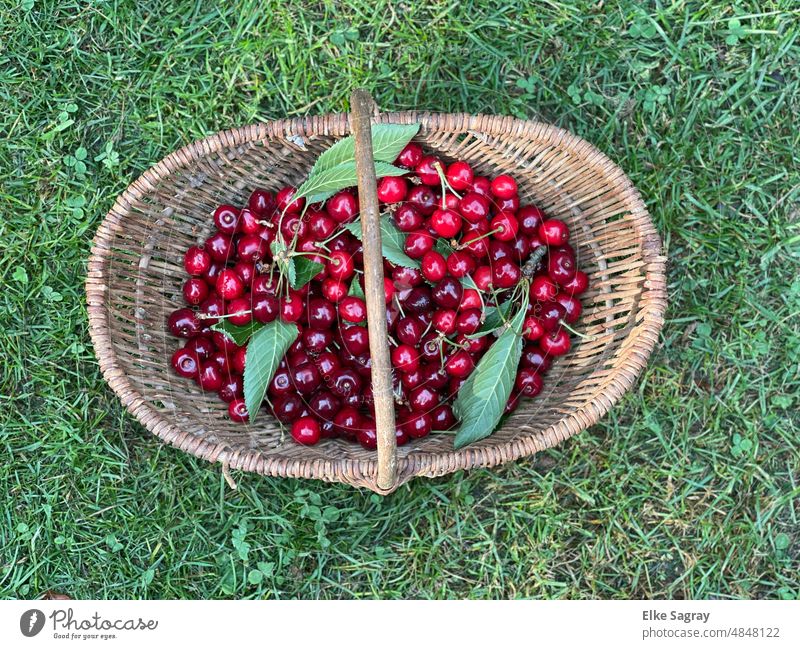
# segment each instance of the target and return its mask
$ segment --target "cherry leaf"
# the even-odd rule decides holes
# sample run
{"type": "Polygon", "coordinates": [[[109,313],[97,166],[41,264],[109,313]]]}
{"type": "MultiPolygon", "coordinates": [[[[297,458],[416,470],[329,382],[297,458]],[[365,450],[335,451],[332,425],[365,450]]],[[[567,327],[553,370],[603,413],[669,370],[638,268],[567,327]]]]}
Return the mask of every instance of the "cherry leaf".
{"type": "Polygon", "coordinates": [[[246,351],[244,378],[244,396],[250,424],[254,421],[264,399],[268,387],[285,353],[298,336],[298,330],[297,325],[277,319],[266,324],[252,335],[246,351]]]}

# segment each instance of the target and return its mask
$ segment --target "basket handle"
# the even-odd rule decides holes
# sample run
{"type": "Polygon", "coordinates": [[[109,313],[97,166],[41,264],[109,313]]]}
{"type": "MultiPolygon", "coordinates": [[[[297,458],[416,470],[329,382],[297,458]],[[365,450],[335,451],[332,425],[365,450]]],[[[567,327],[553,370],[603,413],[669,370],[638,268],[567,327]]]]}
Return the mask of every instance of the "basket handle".
{"type": "Polygon", "coordinates": [[[365,299],[367,310],[369,342],[372,366],[371,370],[377,438],[377,469],[376,484],[382,490],[391,490],[396,484],[396,450],[395,417],[384,288],[383,262],[380,223],[380,216],[371,132],[371,115],[376,112],[376,106],[369,93],[362,89],[355,89],[351,96],[351,128],[354,136],[355,154],[362,233],[365,285],[365,299]]]}

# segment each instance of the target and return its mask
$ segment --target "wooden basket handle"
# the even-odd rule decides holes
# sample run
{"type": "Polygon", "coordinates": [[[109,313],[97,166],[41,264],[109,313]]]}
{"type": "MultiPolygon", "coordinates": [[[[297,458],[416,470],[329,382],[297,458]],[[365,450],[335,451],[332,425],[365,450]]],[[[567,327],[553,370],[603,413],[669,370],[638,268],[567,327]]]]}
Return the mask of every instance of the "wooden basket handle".
{"type": "Polygon", "coordinates": [[[365,297],[367,311],[369,340],[372,368],[371,372],[377,437],[377,466],[376,485],[383,490],[392,490],[396,481],[396,450],[395,417],[384,287],[383,261],[380,225],[380,216],[371,132],[371,117],[376,111],[376,106],[369,93],[362,89],[355,89],[351,96],[351,127],[354,137],[364,261],[365,297]]]}

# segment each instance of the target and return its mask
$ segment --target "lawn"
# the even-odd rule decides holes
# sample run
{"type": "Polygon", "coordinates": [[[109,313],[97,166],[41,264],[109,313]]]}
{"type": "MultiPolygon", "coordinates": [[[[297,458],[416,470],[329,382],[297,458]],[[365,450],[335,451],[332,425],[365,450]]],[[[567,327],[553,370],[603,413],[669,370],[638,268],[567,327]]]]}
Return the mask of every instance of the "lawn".
{"type": "Polygon", "coordinates": [[[0,391],[0,597],[38,597],[50,589],[83,598],[353,597],[798,598],[800,593],[800,17],[796,2],[560,3],[441,1],[419,3],[244,0],[232,3],[8,0],[0,5],[0,278],[0,391]],[[638,385],[602,422],[549,452],[502,467],[412,482],[385,499],[344,486],[234,474],[239,490],[229,490],[218,468],[161,444],[126,413],[99,373],[87,333],[83,281],[92,235],[116,196],[138,175],[175,148],[216,131],[260,120],[344,110],[353,85],[367,86],[383,108],[506,113],[556,123],[590,140],[623,167],[643,194],[669,254],[669,309],[662,339],[638,385]]]}

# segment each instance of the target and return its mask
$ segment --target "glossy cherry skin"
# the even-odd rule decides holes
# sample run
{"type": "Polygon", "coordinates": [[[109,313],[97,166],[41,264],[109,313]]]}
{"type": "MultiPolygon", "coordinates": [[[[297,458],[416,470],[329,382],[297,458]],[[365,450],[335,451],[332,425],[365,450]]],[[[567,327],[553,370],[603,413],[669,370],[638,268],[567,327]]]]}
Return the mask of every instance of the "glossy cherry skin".
{"type": "Polygon", "coordinates": [[[484,305],[479,292],[474,289],[464,289],[460,307],[462,309],[480,309],[484,305]]]}
{"type": "Polygon", "coordinates": [[[340,317],[347,322],[358,323],[366,320],[366,305],[363,299],[353,296],[347,296],[338,303],[338,312],[340,317]]]}
{"type": "Polygon", "coordinates": [[[326,209],[328,213],[333,219],[339,223],[345,223],[351,221],[357,216],[359,207],[357,199],[352,193],[345,191],[340,191],[329,198],[326,204],[326,209]]]}
{"type": "Polygon", "coordinates": [[[534,397],[541,392],[543,385],[543,381],[537,372],[530,368],[520,368],[517,374],[515,382],[515,389],[527,397],[534,397]]]}
{"type": "Polygon", "coordinates": [[[362,418],[360,413],[355,407],[349,406],[343,406],[333,418],[334,428],[342,435],[350,439],[354,439],[361,424],[362,418]]]}
{"type": "Polygon", "coordinates": [[[490,212],[490,203],[487,197],[473,191],[465,195],[461,200],[459,207],[460,212],[464,219],[470,222],[486,221],[490,212]]]}
{"type": "Polygon", "coordinates": [[[408,345],[415,346],[420,340],[425,330],[425,326],[423,322],[415,316],[409,315],[399,319],[394,327],[395,335],[400,342],[408,345]]]}
{"type": "Polygon", "coordinates": [[[541,302],[552,301],[558,293],[558,288],[554,282],[548,277],[540,275],[533,278],[531,283],[530,294],[531,299],[541,302]]]}
{"type": "Polygon", "coordinates": [[[523,331],[526,339],[532,341],[537,340],[543,336],[546,331],[542,322],[540,319],[534,316],[529,316],[524,320],[523,327],[523,331]]]}
{"type": "Polygon", "coordinates": [[[415,389],[423,384],[423,377],[420,368],[412,372],[398,372],[400,382],[406,390],[411,390],[415,389]]]}
{"type": "Polygon", "coordinates": [[[462,309],[458,314],[456,321],[456,328],[458,332],[465,335],[474,333],[480,328],[481,322],[481,313],[479,309],[462,309]]]}
{"type": "Polygon", "coordinates": [[[389,304],[391,302],[394,295],[396,291],[394,284],[390,278],[384,277],[383,281],[384,291],[384,296],[385,304],[389,304]]]}
{"type": "Polygon", "coordinates": [[[380,201],[389,204],[398,203],[404,200],[408,192],[408,182],[404,177],[388,176],[383,178],[378,182],[377,189],[378,197],[380,201]]]}
{"type": "Polygon", "coordinates": [[[298,365],[292,372],[292,382],[298,393],[304,395],[311,394],[319,387],[321,378],[318,370],[314,364],[309,362],[298,365]]]}
{"type": "Polygon", "coordinates": [[[229,403],[228,412],[231,420],[237,422],[247,422],[249,419],[249,415],[246,408],[246,402],[242,399],[235,399],[229,403]]]}
{"type": "Polygon", "coordinates": [[[419,369],[422,380],[422,385],[426,385],[434,390],[441,391],[448,385],[450,377],[438,360],[435,362],[422,364],[419,369]]]}
{"type": "Polygon", "coordinates": [[[471,167],[466,161],[456,161],[449,165],[445,174],[448,182],[453,189],[457,191],[465,190],[471,187],[475,176],[471,167]]]}
{"type": "Polygon", "coordinates": [[[348,285],[343,281],[332,278],[327,278],[322,282],[321,291],[324,297],[331,303],[337,303],[346,296],[348,292],[348,285]]]}
{"type": "Polygon", "coordinates": [[[420,259],[433,248],[435,241],[433,236],[427,230],[417,230],[410,233],[405,237],[404,250],[407,255],[413,259],[420,259]]]}
{"type": "Polygon", "coordinates": [[[281,308],[280,303],[277,297],[271,294],[265,293],[254,294],[251,299],[251,305],[253,316],[256,320],[262,323],[269,323],[276,319],[280,313],[281,308]]]}
{"type": "Polygon", "coordinates": [[[341,401],[331,391],[324,389],[320,389],[310,397],[308,404],[309,410],[322,420],[331,420],[341,408],[341,401]]]}
{"type": "Polygon", "coordinates": [[[533,312],[540,321],[546,332],[554,331],[561,328],[561,320],[566,318],[566,310],[562,305],[554,301],[549,301],[534,306],[533,312]]]}
{"type": "Polygon", "coordinates": [[[563,307],[565,311],[564,319],[568,325],[574,324],[580,317],[582,310],[581,302],[576,298],[565,293],[559,293],[554,300],[563,307]]]}
{"type": "Polygon", "coordinates": [[[491,182],[490,189],[492,195],[498,198],[507,199],[517,194],[518,190],[517,184],[513,177],[505,174],[497,175],[491,182]]]}
{"type": "Polygon", "coordinates": [[[463,294],[463,285],[457,280],[450,277],[446,277],[436,284],[431,294],[433,301],[440,306],[449,309],[457,309],[461,301],[463,294]]]}
{"type": "Polygon", "coordinates": [[[430,216],[430,226],[436,233],[440,237],[448,239],[454,237],[460,232],[462,225],[462,219],[460,215],[453,210],[445,209],[438,209],[430,216]]]}
{"type": "Polygon", "coordinates": [[[469,375],[474,370],[474,361],[468,352],[464,350],[458,350],[446,361],[445,368],[448,374],[455,377],[463,378],[469,375]]]}
{"type": "Polygon", "coordinates": [[[392,277],[393,281],[398,288],[404,287],[408,288],[418,286],[424,283],[425,279],[421,272],[416,269],[399,266],[392,271],[392,277]]]}
{"type": "Polygon", "coordinates": [[[190,338],[200,334],[203,326],[193,310],[186,308],[181,308],[173,312],[168,319],[168,328],[174,336],[184,338],[190,338]]]}
{"type": "Polygon", "coordinates": [[[278,191],[276,198],[277,208],[278,212],[287,214],[300,213],[305,205],[305,198],[301,198],[296,200],[292,199],[296,193],[296,187],[285,187],[278,191]]]}
{"type": "Polygon", "coordinates": [[[237,242],[237,252],[239,259],[250,262],[257,262],[263,260],[267,253],[269,246],[265,240],[256,235],[245,235],[237,242]]]}
{"type": "Polygon", "coordinates": [[[232,341],[226,334],[218,331],[212,331],[211,335],[213,343],[218,350],[223,352],[228,355],[234,354],[234,353],[241,348],[232,341]]]}
{"type": "Polygon", "coordinates": [[[253,294],[274,294],[277,287],[277,276],[270,277],[270,275],[267,274],[263,275],[257,275],[253,278],[251,290],[253,294]]]}
{"type": "Polygon", "coordinates": [[[261,223],[263,217],[258,216],[248,208],[244,208],[239,214],[239,218],[237,231],[238,231],[244,234],[257,234],[261,233],[263,229],[267,229],[272,230],[272,228],[264,228],[261,223]]]}
{"type": "Polygon", "coordinates": [[[204,245],[205,250],[209,253],[212,259],[219,262],[226,262],[231,258],[233,251],[233,245],[231,237],[220,233],[216,233],[207,239],[204,245]]]}
{"type": "Polygon", "coordinates": [[[579,270],[577,270],[571,280],[562,285],[563,292],[574,296],[579,296],[587,290],[589,285],[589,279],[587,274],[579,270]]]}
{"type": "Polygon", "coordinates": [[[242,280],[236,272],[230,269],[225,269],[219,275],[216,282],[216,291],[219,296],[226,300],[231,300],[242,296],[244,292],[244,284],[242,280]]]}
{"type": "Polygon", "coordinates": [[[229,315],[228,319],[233,325],[242,326],[246,325],[252,321],[251,300],[249,297],[240,297],[230,301],[228,305],[228,311],[229,315]]]}
{"type": "Polygon", "coordinates": [[[354,274],[355,266],[353,256],[349,253],[345,251],[335,251],[330,254],[330,259],[327,265],[328,274],[332,278],[338,280],[347,280],[354,274]]]}
{"type": "Polygon", "coordinates": [[[457,334],[455,341],[456,343],[463,346],[464,350],[468,352],[472,355],[481,354],[489,347],[490,343],[494,338],[490,336],[484,336],[476,338],[468,338],[463,334],[457,334]]]}
{"type": "Polygon", "coordinates": [[[215,224],[219,232],[231,236],[238,230],[239,226],[240,213],[238,209],[230,205],[223,204],[216,208],[213,216],[215,224]]]}
{"type": "Polygon", "coordinates": [[[541,223],[538,230],[539,239],[549,246],[560,246],[567,243],[569,239],[569,231],[567,226],[563,221],[556,219],[549,219],[541,223]]]}
{"type": "Polygon", "coordinates": [[[395,162],[396,165],[409,169],[415,168],[421,161],[424,155],[422,147],[417,142],[409,142],[398,156],[395,162]]]}
{"type": "Polygon", "coordinates": [[[275,398],[273,404],[273,413],[276,418],[283,423],[292,423],[300,417],[304,409],[304,405],[300,397],[292,393],[286,393],[275,398]]]}
{"type": "Polygon", "coordinates": [[[432,431],[432,418],[429,413],[422,412],[415,413],[406,419],[401,426],[403,432],[411,438],[416,439],[427,436],[432,431]]]}
{"type": "Polygon", "coordinates": [[[374,420],[367,418],[363,418],[359,429],[356,434],[356,439],[362,447],[368,450],[373,450],[377,448],[377,437],[376,426],[374,420]]]}
{"type": "Polygon", "coordinates": [[[331,373],[329,377],[329,382],[326,382],[329,388],[332,392],[340,397],[347,397],[359,394],[363,383],[361,378],[357,372],[350,368],[344,367],[336,370],[331,373]]]}
{"type": "Polygon", "coordinates": [[[414,231],[422,228],[424,221],[424,217],[418,209],[409,203],[404,203],[397,208],[393,213],[393,219],[399,230],[406,232],[414,231]]]}
{"type": "Polygon", "coordinates": [[[438,171],[437,166],[442,169],[444,168],[440,160],[435,156],[426,156],[415,166],[415,172],[423,184],[430,186],[437,186],[441,183],[438,171]]]}
{"type": "Polygon", "coordinates": [[[208,271],[212,262],[212,258],[209,252],[202,248],[197,246],[191,246],[186,252],[184,256],[184,268],[189,275],[194,276],[201,276],[208,271]]]}
{"type": "Polygon", "coordinates": [[[292,423],[291,432],[292,437],[297,443],[308,446],[317,444],[321,438],[321,434],[320,425],[316,418],[309,416],[301,416],[292,423]]]}
{"type": "Polygon", "coordinates": [[[441,402],[441,396],[437,391],[427,386],[423,385],[414,389],[410,392],[408,400],[409,404],[413,411],[418,412],[429,412],[441,402]]]}
{"type": "Polygon", "coordinates": [[[224,379],[222,387],[218,390],[218,394],[221,400],[228,403],[243,397],[243,378],[239,375],[227,375],[223,372],[224,379]]]}
{"type": "Polygon", "coordinates": [[[313,361],[317,367],[321,375],[326,378],[332,374],[334,370],[338,369],[341,365],[339,358],[337,355],[330,351],[324,351],[319,353],[313,361]]]}
{"type": "Polygon", "coordinates": [[[186,343],[185,348],[196,352],[201,360],[207,359],[216,351],[216,347],[210,337],[205,335],[201,335],[191,339],[186,343]]]}
{"type": "Polygon", "coordinates": [[[495,231],[494,238],[501,241],[511,241],[516,238],[519,228],[517,219],[511,214],[507,212],[500,212],[490,221],[490,229],[495,231]]]}
{"type": "Polygon", "coordinates": [[[424,319],[431,307],[431,289],[427,286],[423,285],[411,289],[405,299],[404,304],[406,310],[418,314],[424,319]]]}
{"type": "Polygon", "coordinates": [[[472,275],[473,280],[479,289],[484,292],[488,291],[491,286],[492,279],[491,274],[491,268],[488,266],[481,266],[476,269],[472,275]]]}
{"type": "Polygon", "coordinates": [[[248,208],[259,217],[267,219],[272,216],[277,207],[277,202],[274,195],[270,191],[263,189],[255,189],[248,199],[248,208]]]}
{"type": "Polygon", "coordinates": [[[196,378],[200,367],[201,361],[198,354],[195,350],[184,348],[179,348],[173,354],[171,360],[171,365],[174,371],[180,376],[186,378],[196,378]]]}
{"type": "Polygon", "coordinates": [[[209,288],[207,283],[202,279],[198,277],[194,277],[187,280],[182,287],[182,291],[185,302],[190,305],[197,306],[207,299],[209,295],[209,288]]]}
{"type": "Polygon", "coordinates": [[[467,251],[454,251],[447,259],[447,267],[449,274],[456,278],[461,278],[469,274],[476,269],[477,263],[474,256],[467,251]]]}
{"type": "Polygon", "coordinates": [[[330,329],[326,330],[307,329],[302,332],[302,339],[305,346],[309,353],[318,353],[324,351],[327,347],[333,343],[334,335],[330,329]]]}
{"type": "Polygon", "coordinates": [[[212,261],[211,265],[208,269],[203,275],[203,278],[209,286],[210,289],[214,289],[216,284],[216,280],[220,272],[225,268],[225,264],[221,262],[212,261]]]}
{"type": "Polygon", "coordinates": [[[218,365],[212,361],[202,362],[196,378],[199,385],[205,391],[216,392],[223,386],[223,377],[218,365]]]}
{"type": "Polygon", "coordinates": [[[567,284],[575,275],[577,269],[573,255],[565,251],[556,250],[550,252],[547,262],[547,272],[550,278],[558,284],[561,285],[567,284]]]}
{"type": "Polygon", "coordinates": [[[491,268],[492,272],[492,283],[494,287],[502,289],[510,288],[518,283],[521,277],[521,271],[518,265],[509,259],[503,259],[494,263],[491,268]]]}
{"type": "Polygon", "coordinates": [[[565,354],[570,350],[571,344],[569,333],[562,328],[557,330],[549,332],[538,341],[540,347],[544,353],[553,356],[560,356],[565,354]]]}
{"type": "Polygon", "coordinates": [[[301,295],[295,291],[291,291],[288,296],[283,297],[279,300],[281,320],[285,322],[296,322],[300,320],[303,314],[303,300],[301,295]]]}
{"type": "Polygon", "coordinates": [[[221,351],[215,351],[209,357],[219,368],[224,378],[229,378],[235,375],[238,370],[235,369],[231,360],[225,352],[221,351]]]}
{"type": "Polygon", "coordinates": [[[550,367],[552,361],[550,356],[546,355],[538,345],[527,345],[523,350],[523,352],[520,363],[522,367],[527,367],[536,371],[540,374],[544,374],[550,367]]]}
{"type": "Polygon", "coordinates": [[[417,370],[419,366],[419,355],[416,349],[406,344],[400,344],[392,350],[391,355],[392,366],[403,372],[413,372],[417,370]]]}
{"type": "Polygon", "coordinates": [[[448,336],[456,331],[456,323],[458,315],[456,311],[452,309],[440,309],[435,311],[432,319],[433,327],[435,330],[448,336]]]}
{"type": "Polygon", "coordinates": [[[518,264],[523,265],[527,260],[531,251],[531,250],[528,238],[524,235],[518,233],[516,237],[511,243],[514,253],[514,259],[518,264]]]}
{"type": "Polygon", "coordinates": [[[308,301],[307,308],[307,318],[309,327],[320,330],[326,330],[332,327],[336,319],[336,310],[332,302],[322,298],[313,298],[308,301]]]}
{"type": "Polygon", "coordinates": [[[506,199],[496,198],[494,199],[493,206],[496,212],[501,212],[516,213],[520,205],[519,197],[516,195],[506,199]]]}
{"type": "Polygon", "coordinates": [[[516,215],[519,225],[519,230],[528,237],[538,235],[538,229],[544,218],[544,213],[537,207],[533,205],[521,206],[516,215]]]}
{"type": "Polygon", "coordinates": [[[472,191],[487,197],[490,195],[490,191],[491,183],[489,179],[485,176],[475,176],[473,180],[472,187],[472,191]]]}
{"type": "Polygon", "coordinates": [[[432,424],[432,430],[437,431],[445,431],[450,429],[457,423],[451,407],[447,404],[441,404],[433,409],[430,413],[432,424]]]}
{"type": "Polygon", "coordinates": [[[343,346],[347,349],[348,352],[354,355],[359,355],[365,353],[369,348],[367,328],[359,325],[352,326],[340,327],[340,335],[342,339],[343,346]]]}
{"type": "Polygon", "coordinates": [[[422,359],[428,362],[440,362],[440,356],[442,344],[436,332],[429,332],[423,336],[418,347],[422,359]]]}
{"type": "Polygon", "coordinates": [[[417,209],[422,216],[430,216],[440,205],[436,200],[436,196],[430,187],[423,185],[416,185],[409,190],[406,200],[410,204],[417,209]]]}

